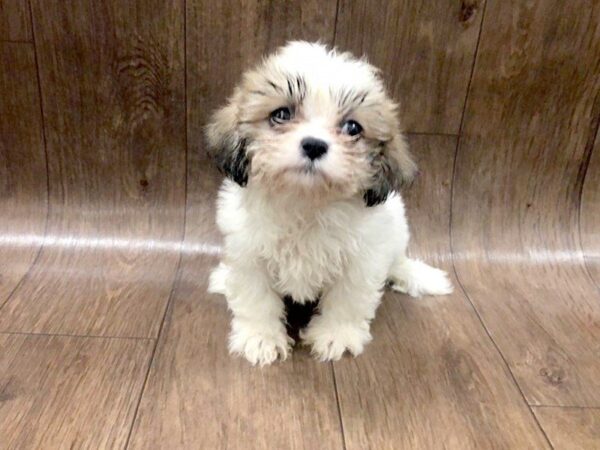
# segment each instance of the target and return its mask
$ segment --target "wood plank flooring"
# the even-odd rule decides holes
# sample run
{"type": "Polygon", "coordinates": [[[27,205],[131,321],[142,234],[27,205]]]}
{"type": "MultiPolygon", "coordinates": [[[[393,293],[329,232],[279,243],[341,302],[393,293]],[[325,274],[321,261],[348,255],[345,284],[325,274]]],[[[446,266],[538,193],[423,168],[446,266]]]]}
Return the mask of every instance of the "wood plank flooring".
{"type": "Polygon", "coordinates": [[[199,449],[591,449],[600,448],[600,8],[595,2],[509,1],[299,1],[107,0],[0,0],[0,449],[124,448],[199,449]],[[228,95],[245,67],[290,38],[322,41],[367,54],[380,67],[401,104],[409,141],[423,174],[405,194],[412,235],[411,254],[448,270],[456,288],[451,296],[418,300],[388,292],[373,324],[374,339],[361,356],[330,364],[315,362],[304,348],[297,348],[289,360],[259,369],[227,354],[229,315],[223,297],[206,293],[208,273],[218,262],[222,242],[214,220],[215,195],[221,180],[205,153],[202,130],[210,111],[228,95]]]}

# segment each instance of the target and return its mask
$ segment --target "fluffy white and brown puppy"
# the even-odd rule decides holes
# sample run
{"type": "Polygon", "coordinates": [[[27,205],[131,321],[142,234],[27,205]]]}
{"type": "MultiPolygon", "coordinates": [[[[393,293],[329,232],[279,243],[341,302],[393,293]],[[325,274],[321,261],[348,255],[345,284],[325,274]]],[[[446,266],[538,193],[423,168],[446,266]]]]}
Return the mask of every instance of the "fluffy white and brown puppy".
{"type": "Polygon", "coordinates": [[[217,203],[217,222],[225,237],[223,261],[211,275],[209,291],[225,295],[233,315],[229,345],[230,352],[242,355],[253,364],[267,364],[289,355],[293,341],[286,334],[283,295],[301,303],[320,298],[318,310],[300,336],[320,360],[337,360],[347,351],[359,355],[371,338],[369,328],[387,282],[397,290],[416,297],[426,294],[447,294],[453,289],[444,272],[406,256],[409,233],[399,187],[413,176],[416,169],[400,131],[396,105],[387,94],[377,69],[366,62],[317,44],[292,41],[245,75],[226,105],[215,113],[207,129],[209,147],[220,169],[229,178],[222,184],[217,203]]]}

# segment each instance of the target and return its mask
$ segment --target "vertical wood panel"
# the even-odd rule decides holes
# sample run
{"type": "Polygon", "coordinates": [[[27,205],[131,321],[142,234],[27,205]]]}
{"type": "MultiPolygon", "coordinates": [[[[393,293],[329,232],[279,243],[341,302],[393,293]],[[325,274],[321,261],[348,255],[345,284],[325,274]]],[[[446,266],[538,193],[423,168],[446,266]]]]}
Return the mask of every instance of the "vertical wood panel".
{"type": "Polygon", "coordinates": [[[409,0],[340,0],[336,39],[336,45],[359,54],[366,54],[369,60],[382,69],[390,90],[400,102],[402,118],[406,131],[454,134],[458,133],[481,22],[484,0],[455,1],[409,0]]]}
{"type": "Polygon", "coordinates": [[[135,404],[142,386],[151,350],[151,340],[124,340],[12,335],[0,335],[0,447],[8,449],[106,448],[123,448],[133,416],[135,404]]]}
{"type": "MultiPolygon", "coordinates": [[[[583,189],[580,216],[581,235],[582,245],[587,266],[597,286],[600,286],[600,130],[596,135],[595,143],[587,171],[583,189]]],[[[598,97],[598,114],[600,114],[600,94],[598,97]]]]}
{"type": "Polygon", "coordinates": [[[0,41],[31,41],[31,30],[29,13],[27,0],[0,0],[0,41]]]}
{"type": "Polygon", "coordinates": [[[587,450],[600,448],[600,409],[561,408],[551,407],[535,407],[534,411],[551,442],[554,448],[564,450],[587,450]]]}
{"type": "Polygon", "coordinates": [[[454,255],[459,276],[531,404],[600,406],[600,362],[597,349],[600,338],[600,306],[597,288],[591,283],[584,267],[579,245],[578,206],[583,170],[595,128],[593,119],[600,88],[600,4],[583,0],[560,4],[550,1],[539,0],[528,2],[492,2],[488,6],[466,111],[464,131],[458,155],[454,192],[453,225],[454,255]]]}
{"type": "Polygon", "coordinates": [[[183,2],[139,0],[134,2],[81,0],[70,2],[44,0],[32,2],[48,146],[51,194],[48,238],[38,264],[28,280],[16,293],[3,312],[0,329],[12,331],[154,337],[161,321],[179,258],[179,244],[183,233],[185,166],[184,29],[183,2]]]}
{"type": "MultiPolygon", "coordinates": [[[[374,339],[357,359],[347,358],[334,365],[348,450],[360,449],[509,448],[547,448],[546,443],[522,397],[468,302],[454,279],[456,292],[450,296],[416,299],[390,292],[386,294],[372,326],[374,339]]],[[[411,253],[452,273],[449,252],[448,232],[451,171],[456,142],[452,137],[416,136],[409,140],[424,174],[411,189],[406,199],[407,212],[413,235],[411,253]]]]}
{"type": "Polygon", "coordinates": [[[0,128],[0,307],[27,272],[38,252],[44,233],[47,210],[47,179],[39,94],[33,49],[29,44],[0,43],[0,128]]]}

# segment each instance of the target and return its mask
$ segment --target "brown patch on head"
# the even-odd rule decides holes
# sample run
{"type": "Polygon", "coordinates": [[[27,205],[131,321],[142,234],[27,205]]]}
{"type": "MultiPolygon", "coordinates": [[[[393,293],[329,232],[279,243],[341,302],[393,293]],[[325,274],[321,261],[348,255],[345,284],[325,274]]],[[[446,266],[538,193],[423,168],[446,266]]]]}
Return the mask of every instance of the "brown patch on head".
{"type": "Polygon", "coordinates": [[[221,171],[244,187],[249,182],[271,190],[277,195],[301,195],[305,197],[322,199],[362,197],[367,205],[371,206],[384,202],[388,195],[412,177],[416,169],[399,128],[396,105],[389,99],[376,68],[347,54],[331,52],[324,47],[305,43],[291,43],[264,61],[261,65],[247,73],[226,106],[216,112],[207,128],[209,146],[221,171]],[[304,138],[313,138],[327,143],[327,150],[316,158],[309,158],[301,145],[304,138]],[[343,127],[349,120],[361,124],[361,132],[351,134],[343,127]],[[286,108],[285,119],[279,120],[273,112],[286,108]]]}
{"type": "Polygon", "coordinates": [[[379,91],[374,99],[367,97],[363,103],[363,107],[357,112],[357,116],[364,122],[365,136],[371,143],[371,151],[370,158],[372,170],[371,182],[365,191],[363,197],[367,206],[373,206],[384,202],[390,193],[398,190],[403,186],[411,183],[417,171],[417,167],[410,154],[408,146],[400,129],[400,123],[397,112],[398,107],[388,96],[384,91],[379,91]]]}

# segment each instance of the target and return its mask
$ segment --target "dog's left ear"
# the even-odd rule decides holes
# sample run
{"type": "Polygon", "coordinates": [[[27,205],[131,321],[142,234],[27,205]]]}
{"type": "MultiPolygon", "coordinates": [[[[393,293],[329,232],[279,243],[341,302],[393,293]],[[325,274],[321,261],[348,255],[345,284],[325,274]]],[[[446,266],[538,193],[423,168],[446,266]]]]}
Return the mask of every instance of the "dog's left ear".
{"type": "Polygon", "coordinates": [[[380,143],[375,154],[372,156],[373,178],[371,186],[366,190],[363,196],[365,204],[369,207],[384,203],[391,192],[397,191],[403,186],[411,183],[417,171],[417,167],[410,154],[407,143],[401,133],[398,130],[389,141],[380,143]]]}
{"type": "Polygon", "coordinates": [[[248,179],[250,162],[247,155],[246,148],[246,140],[240,136],[238,129],[239,125],[238,120],[238,107],[241,94],[237,89],[233,96],[228,100],[228,104],[217,111],[212,117],[206,128],[206,134],[209,153],[214,159],[220,171],[241,186],[246,186],[248,179]]]}

